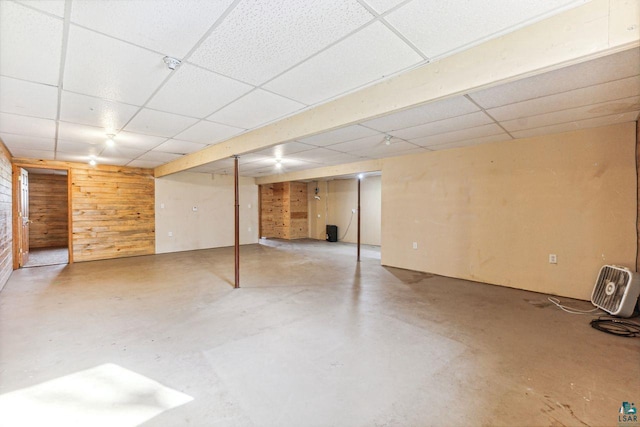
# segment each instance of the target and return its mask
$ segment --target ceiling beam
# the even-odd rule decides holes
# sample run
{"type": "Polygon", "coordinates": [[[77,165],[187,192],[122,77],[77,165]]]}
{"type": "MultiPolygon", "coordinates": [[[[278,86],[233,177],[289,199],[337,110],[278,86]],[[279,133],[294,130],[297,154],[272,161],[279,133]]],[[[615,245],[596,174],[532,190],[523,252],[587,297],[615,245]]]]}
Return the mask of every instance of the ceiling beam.
{"type": "Polygon", "coordinates": [[[548,71],[592,59],[640,45],[640,7],[638,1],[608,0],[594,0],[588,3],[430,64],[422,66],[324,104],[185,156],[155,168],[155,176],[159,177],[175,173],[233,156],[255,151],[406,109],[430,102],[548,71]]]}

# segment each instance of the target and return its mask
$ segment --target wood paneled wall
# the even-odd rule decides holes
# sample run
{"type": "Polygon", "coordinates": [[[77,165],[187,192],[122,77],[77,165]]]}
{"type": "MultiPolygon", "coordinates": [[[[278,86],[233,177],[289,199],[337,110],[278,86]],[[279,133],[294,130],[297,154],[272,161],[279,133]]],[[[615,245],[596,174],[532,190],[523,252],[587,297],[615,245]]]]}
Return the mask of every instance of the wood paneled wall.
{"type": "Polygon", "coordinates": [[[306,183],[290,182],[281,183],[269,184],[260,186],[261,226],[261,237],[267,237],[287,239],[308,238],[308,218],[307,187],[306,183]]]}
{"type": "Polygon", "coordinates": [[[13,231],[12,226],[12,175],[11,156],[4,144],[0,140],[0,290],[4,287],[13,270],[13,250],[12,245],[13,241],[12,236],[13,231]]]}
{"type": "Polygon", "coordinates": [[[73,255],[74,262],[106,259],[151,254],[155,254],[155,216],[154,212],[155,192],[153,170],[112,166],[91,166],[78,163],[25,159],[14,159],[15,163],[26,167],[35,166],[54,168],[68,168],[71,184],[71,220],[73,255]]]}
{"type": "Polygon", "coordinates": [[[67,247],[68,243],[68,188],[66,175],[58,175],[29,173],[29,217],[31,221],[29,233],[29,248],[67,247]]]}

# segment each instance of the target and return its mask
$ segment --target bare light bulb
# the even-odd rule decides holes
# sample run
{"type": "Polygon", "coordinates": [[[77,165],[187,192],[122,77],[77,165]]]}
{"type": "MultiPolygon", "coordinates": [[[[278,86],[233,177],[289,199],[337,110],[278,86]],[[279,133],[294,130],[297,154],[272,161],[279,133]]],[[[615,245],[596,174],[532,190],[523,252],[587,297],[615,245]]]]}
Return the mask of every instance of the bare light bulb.
{"type": "Polygon", "coordinates": [[[89,162],[89,163],[91,166],[95,166],[97,164],[96,160],[92,159],[89,162]]]}
{"type": "Polygon", "coordinates": [[[115,143],[114,139],[115,135],[111,134],[109,134],[107,135],[106,144],[107,146],[111,147],[115,145],[115,143]]]}

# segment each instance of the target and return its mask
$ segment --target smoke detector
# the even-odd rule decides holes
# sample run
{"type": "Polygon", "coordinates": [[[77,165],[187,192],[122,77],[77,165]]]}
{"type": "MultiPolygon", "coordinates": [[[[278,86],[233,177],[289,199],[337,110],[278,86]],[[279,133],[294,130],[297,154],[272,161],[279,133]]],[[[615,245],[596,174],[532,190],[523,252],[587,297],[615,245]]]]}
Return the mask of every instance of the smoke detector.
{"type": "Polygon", "coordinates": [[[182,63],[179,59],[167,56],[166,55],[163,59],[164,62],[170,70],[174,70],[182,63]]]}

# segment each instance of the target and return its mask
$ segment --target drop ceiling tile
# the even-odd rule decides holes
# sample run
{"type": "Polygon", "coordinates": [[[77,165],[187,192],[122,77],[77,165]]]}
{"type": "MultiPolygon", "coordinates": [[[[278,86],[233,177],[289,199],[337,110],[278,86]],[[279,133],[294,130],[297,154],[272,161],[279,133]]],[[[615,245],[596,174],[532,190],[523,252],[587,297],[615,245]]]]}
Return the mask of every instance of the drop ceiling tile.
{"type": "Polygon", "coordinates": [[[120,146],[148,151],[167,140],[167,137],[160,137],[152,136],[130,132],[122,131],[117,134],[114,139],[116,143],[120,146]]]}
{"type": "Polygon", "coordinates": [[[141,133],[156,136],[172,137],[198,122],[198,119],[178,115],[144,108],[126,125],[125,130],[132,132],[141,133]]]}
{"type": "Polygon", "coordinates": [[[216,122],[247,129],[255,128],[301,109],[305,107],[305,105],[261,89],[257,89],[211,115],[208,119],[216,122]]]}
{"type": "Polygon", "coordinates": [[[45,119],[23,116],[12,114],[0,113],[0,132],[12,134],[32,136],[44,138],[55,138],[55,129],[56,125],[54,120],[45,119]]]}
{"type": "Polygon", "coordinates": [[[354,0],[330,0],[316,1],[311,4],[304,0],[275,0],[266,2],[259,0],[246,0],[241,2],[237,6],[190,57],[189,61],[207,68],[255,85],[262,84],[308,57],[345,36],[373,18],[369,12],[354,0]]]}
{"type": "Polygon", "coordinates": [[[113,146],[105,147],[100,156],[104,158],[117,159],[118,164],[124,164],[120,162],[124,159],[126,160],[125,164],[135,159],[146,152],[146,150],[137,149],[121,146],[117,144],[113,146]]]}
{"type": "Polygon", "coordinates": [[[50,85],[58,85],[62,40],[63,21],[52,17],[13,2],[0,1],[0,55],[2,59],[0,63],[0,74],[50,85]]]}
{"type": "Polygon", "coordinates": [[[358,125],[353,125],[326,132],[302,139],[300,141],[306,144],[310,144],[319,147],[328,146],[366,137],[376,137],[382,140],[384,135],[372,129],[358,125]]]}
{"type": "Polygon", "coordinates": [[[49,151],[45,150],[34,150],[22,148],[18,148],[12,151],[12,155],[17,158],[41,159],[46,160],[55,160],[55,154],[53,150],[49,151]]]}
{"type": "Polygon", "coordinates": [[[184,64],[174,71],[170,79],[151,100],[147,106],[155,109],[193,117],[203,118],[253,89],[251,86],[189,64],[184,64]]]}
{"type": "Polygon", "coordinates": [[[378,13],[382,14],[395,7],[401,3],[406,0],[365,0],[366,3],[371,7],[378,13]]]}
{"type": "Polygon", "coordinates": [[[548,126],[520,131],[514,132],[511,134],[516,138],[526,138],[558,133],[573,131],[577,130],[609,125],[619,123],[630,122],[637,121],[640,110],[637,111],[627,112],[623,113],[576,121],[548,126]]]}
{"type": "Polygon", "coordinates": [[[97,31],[167,55],[182,58],[208,30],[211,25],[219,18],[232,2],[232,0],[190,0],[186,2],[171,0],[137,0],[135,1],[77,1],[73,3],[71,21],[97,31]]]}
{"type": "Polygon", "coordinates": [[[43,138],[12,134],[0,133],[0,138],[5,144],[9,150],[13,152],[13,150],[22,148],[27,149],[34,150],[53,151],[55,147],[55,138],[43,138]]]}
{"type": "Polygon", "coordinates": [[[383,158],[390,157],[410,152],[423,152],[424,148],[415,145],[405,141],[392,139],[392,143],[389,145],[384,144],[379,144],[366,151],[361,153],[362,156],[373,158],[383,158]]]}
{"type": "Polygon", "coordinates": [[[132,161],[132,159],[127,157],[116,157],[107,155],[103,153],[95,159],[97,164],[104,165],[118,166],[122,166],[126,165],[132,161]]]}
{"type": "Polygon", "coordinates": [[[372,152],[371,154],[367,156],[368,158],[377,159],[387,158],[401,156],[416,154],[420,154],[429,151],[431,151],[424,147],[418,147],[413,144],[412,148],[401,149],[391,150],[385,152],[381,151],[372,152]]]}
{"type": "Polygon", "coordinates": [[[70,26],[64,80],[64,88],[70,91],[135,105],[142,106],[170,73],[163,62],[163,56],[118,40],[72,25],[70,26]]]}
{"type": "Polygon", "coordinates": [[[494,87],[470,94],[470,96],[484,108],[487,109],[572,90],[604,83],[633,76],[637,76],[640,69],[640,49],[635,48],[626,51],[583,63],[494,87]]]}
{"type": "Polygon", "coordinates": [[[307,104],[314,104],[354,90],[360,87],[398,72],[424,60],[410,47],[382,23],[376,22],[308,60],[266,84],[265,88],[307,104]]]}
{"type": "Polygon", "coordinates": [[[473,113],[441,120],[421,125],[388,132],[393,136],[407,140],[420,138],[432,135],[470,128],[494,122],[488,115],[481,111],[473,113]]]}
{"type": "Polygon", "coordinates": [[[24,81],[0,76],[0,112],[23,115],[42,118],[55,119],[57,112],[57,105],[58,91],[56,87],[48,85],[24,81]]]}
{"type": "Polygon", "coordinates": [[[176,135],[176,139],[207,144],[214,144],[241,133],[245,130],[217,123],[206,121],[201,121],[195,125],[180,134],[176,135]]]}
{"type": "Polygon", "coordinates": [[[113,134],[132,118],[131,117],[138,111],[139,107],[78,94],[66,91],[62,91],[61,101],[60,120],[68,122],[89,125],[103,128],[105,134],[113,134]]]}
{"type": "Polygon", "coordinates": [[[514,30],[518,27],[537,21],[544,15],[557,13],[560,8],[576,2],[572,0],[552,0],[540,2],[520,2],[516,4],[509,0],[487,0],[474,2],[466,0],[449,0],[445,2],[431,1],[416,1],[410,2],[387,15],[385,19],[420,49],[427,56],[431,58],[441,56],[464,47],[468,47],[498,36],[501,33],[514,30]]]}
{"type": "Polygon", "coordinates": [[[175,160],[183,156],[179,154],[164,153],[155,151],[150,151],[140,156],[137,160],[142,160],[162,162],[162,164],[175,160]]]}
{"type": "Polygon", "coordinates": [[[498,134],[484,137],[468,139],[459,141],[442,144],[428,147],[431,150],[436,151],[449,149],[466,147],[476,145],[487,143],[499,142],[513,140],[508,134],[498,134]]]}
{"type": "Polygon", "coordinates": [[[62,153],[70,155],[75,155],[82,156],[87,158],[92,155],[97,157],[104,148],[105,148],[104,144],[98,143],[87,143],[83,142],[71,141],[59,139],[57,145],[57,152],[58,154],[62,153]]]}
{"type": "Polygon", "coordinates": [[[469,140],[494,135],[505,134],[504,130],[495,124],[482,125],[482,126],[434,135],[429,136],[412,140],[409,142],[422,146],[430,147],[436,145],[465,140],[469,140]]]}
{"type": "Polygon", "coordinates": [[[174,139],[170,139],[156,147],[152,150],[168,153],[181,154],[187,154],[195,152],[201,150],[207,146],[204,144],[182,141],[174,139]]]}
{"type": "Polygon", "coordinates": [[[310,150],[316,148],[315,146],[305,144],[297,142],[290,142],[272,147],[256,152],[256,154],[278,158],[305,151],[310,150]]]}
{"type": "Polygon", "coordinates": [[[288,157],[295,160],[300,160],[305,162],[327,164],[335,162],[342,163],[347,163],[361,160],[358,156],[347,153],[343,153],[323,148],[317,148],[312,150],[301,152],[292,155],[288,157]]]}
{"type": "Polygon", "coordinates": [[[18,0],[18,3],[55,15],[59,17],[64,17],[65,0],[45,0],[47,1],[39,0],[18,0]]]}
{"type": "Polygon", "coordinates": [[[488,113],[497,120],[503,121],[557,111],[618,99],[640,94],[640,76],[635,76],[627,78],[597,85],[542,97],[488,110],[488,113]]]}
{"type": "Polygon", "coordinates": [[[61,161],[72,162],[83,163],[87,163],[92,159],[99,163],[99,159],[95,156],[90,157],[89,155],[60,152],[57,152],[55,158],[56,160],[61,161]]]}
{"type": "Polygon", "coordinates": [[[142,168],[151,169],[161,165],[165,163],[165,162],[158,161],[142,160],[134,160],[127,164],[127,166],[131,167],[142,168]]]}
{"type": "Polygon", "coordinates": [[[77,142],[92,144],[105,144],[107,137],[103,128],[65,122],[59,122],[58,129],[58,138],[63,140],[77,142]]]}
{"type": "Polygon", "coordinates": [[[389,132],[419,125],[475,112],[480,110],[477,106],[464,97],[460,96],[426,104],[364,122],[362,124],[370,128],[385,132],[389,132]]]}
{"type": "Polygon", "coordinates": [[[340,152],[351,153],[358,155],[364,156],[367,152],[385,144],[385,134],[377,133],[374,135],[337,144],[331,146],[330,149],[340,152]]]}
{"type": "Polygon", "coordinates": [[[574,121],[627,112],[640,110],[640,96],[635,96],[622,99],[596,104],[538,115],[501,122],[502,126],[510,132],[542,127],[574,121]]]}

